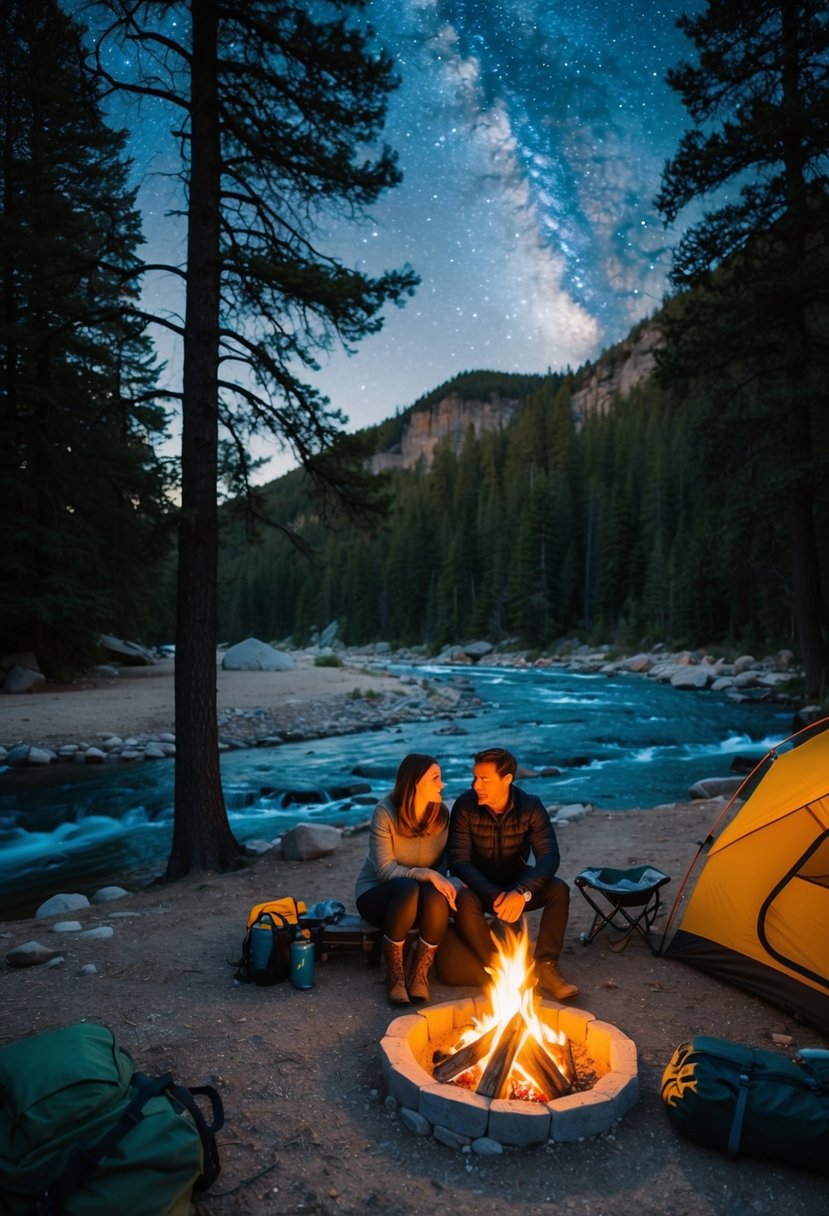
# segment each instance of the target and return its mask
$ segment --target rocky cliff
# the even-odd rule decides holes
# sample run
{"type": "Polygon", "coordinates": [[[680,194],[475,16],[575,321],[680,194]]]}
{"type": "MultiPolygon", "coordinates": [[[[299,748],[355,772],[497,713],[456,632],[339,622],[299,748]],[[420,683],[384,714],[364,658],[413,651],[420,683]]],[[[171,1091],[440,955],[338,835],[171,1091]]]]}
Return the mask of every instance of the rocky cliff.
{"type": "Polygon", "coordinates": [[[421,458],[427,468],[431,465],[436,446],[443,439],[448,439],[452,451],[457,455],[461,452],[467,431],[471,427],[476,436],[489,431],[503,429],[516,417],[521,407],[519,400],[503,398],[493,393],[485,400],[465,400],[457,393],[451,393],[437,403],[412,413],[399,443],[375,455],[372,461],[372,472],[377,472],[414,467],[421,458]]]}
{"type": "Polygon", "coordinates": [[[661,331],[655,322],[649,322],[633,337],[626,339],[603,354],[597,362],[583,371],[579,379],[579,386],[572,396],[571,406],[577,427],[589,415],[595,413],[606,414],[614,401],[626,396],[638,385],[652,375],[656,361],[655,353],[662,341],[661,331]]]}
{"type": "MultiPolygon", "coordinates": [[[[437,403],[411,413],[398,444],[377,453],[371,461],[372,472],[413,468],[421,459],[427,469],[431,465],[437,443],[447,439],[454,454],[459,456],[469,427],[477,437],[485,432],[503,429],[511,423],[522,408],[521,401],[492,393],[485,399],[465,399],[457,392],[451,392],[437,403]]],[[[573,416],[578,427],[590,413],[606,413],[615,401],[625,396],[652,374],[655,367],[655,352],[661,341],[661,334],[656,322],[649,322],[631,336],[605,352],[598,361],[579,372],[572,398],[573,416]]]]}

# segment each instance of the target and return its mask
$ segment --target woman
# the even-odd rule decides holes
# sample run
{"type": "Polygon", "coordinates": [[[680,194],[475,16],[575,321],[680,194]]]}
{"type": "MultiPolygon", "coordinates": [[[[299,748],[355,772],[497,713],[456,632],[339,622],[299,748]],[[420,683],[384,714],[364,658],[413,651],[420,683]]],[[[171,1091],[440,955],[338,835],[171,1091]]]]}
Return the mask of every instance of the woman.
{"type": "Polygon", "coordinates": [[[357,879],[355,891],[357,909],[362,917],[382,929],[388,999],[393,1005],[429,1000],[428,975],[438,946],[446,930],[450,909],[454,911],[456,889],[444,872],[449,816],[440,794],[444,787],[438,763],[432,756],[414,753],[404,757],[399,766],[393,790],[379,801],[371,819],[368,854],[357,879]],[[402,960],[407,934],[416,925],[419,930],[419,938],[407,981],[402,960]]]}

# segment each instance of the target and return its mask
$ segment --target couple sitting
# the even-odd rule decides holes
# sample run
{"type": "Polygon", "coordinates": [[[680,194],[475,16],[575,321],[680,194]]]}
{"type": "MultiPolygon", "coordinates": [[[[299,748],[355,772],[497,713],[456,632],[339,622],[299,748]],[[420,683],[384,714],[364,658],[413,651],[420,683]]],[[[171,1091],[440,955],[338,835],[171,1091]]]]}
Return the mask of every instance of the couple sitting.
{"type": "Polygon", "coordinates": [[[513,925],[525,911],[543,908],[534,956],[537,989],[560,1001],[576,995],[578,989],[561,976],[559,962],[569,910],[569,886],[555,875],[561,858],[552,822],[540,799],[512,785],[517,766],[516,757],[502,748],[491,748],[475,754],[472,787],[456,800],[450,815],[440,796],[444,787],[438,762],[429,755],[410,754],[401,761],[393,790],[379,802],[372,817],[368,853],[356,883],[356,905],[361,916],[382,929],[388,999],[393,1005],[429,1000],[428,975],[453,913],[453,931],[480,969],[489,965],[494,950],[487,914],[513,925]],[[417,925],[419,938],[406,975],[403,956],[408,932],[417,925]]]}

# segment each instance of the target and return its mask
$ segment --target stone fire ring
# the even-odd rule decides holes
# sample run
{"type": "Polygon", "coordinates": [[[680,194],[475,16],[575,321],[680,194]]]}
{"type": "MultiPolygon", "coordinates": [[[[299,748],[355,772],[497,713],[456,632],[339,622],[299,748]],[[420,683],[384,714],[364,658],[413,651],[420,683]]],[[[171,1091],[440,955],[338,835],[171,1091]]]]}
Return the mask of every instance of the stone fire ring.
{"type": "Polygon", "coordinates": [[[397,1102],[402,1124],[416,1134],[432,1134],[440,1143],[459,1148],[484,1138],[504,1146],[529,1146],[543,1143],[575,1141],[605,1132],[635,1105],[639,1094],[636,1044],[615,1027],[584,1010],[542,1000],[538,1015],[552,1030],[563,1033],[575,1044],[584,1044],[599,1079],[591,1089],[552,1100],[546,1104],[523,1100],[490,1099],[452,1084],[437,1082],[417,1061],[430,1039],[438,1039],[465,1025],[487,1008],[485,996],[432,1005],[399,1017],[390,1024],[380,1044],[383,1077],[389,1095],[397,1102]]]}

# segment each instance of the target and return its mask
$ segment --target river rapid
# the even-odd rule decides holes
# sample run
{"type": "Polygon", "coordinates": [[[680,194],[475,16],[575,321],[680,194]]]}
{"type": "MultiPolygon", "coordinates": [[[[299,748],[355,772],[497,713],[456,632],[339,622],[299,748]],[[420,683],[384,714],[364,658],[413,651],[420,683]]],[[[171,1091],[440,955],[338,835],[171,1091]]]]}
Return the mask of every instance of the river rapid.
{"type": "MultiPolygon", "coordinates": [[[[792,709],[764,702],[731,702],[722,693],[681,691],[637,675],[586,674],[559,668],[498,668],[464,669],[481,702],[475,715],[395,725],[382,730],[227,753],[222,756],[222,780],[232,831],[242,843],[271,841],[301,820],[352,826],[367,820],[378,797],[390,788],[400,758],[409,751],[433,753],[442,767],[448,802],[469,786],[472,755],[483,746],[502,745],[514,751],[522,768],[545,773],[519,782],[550,806],[581,802],[615,813],[687,800],[690,787],[700,778],[730,775],[735,756],[758,758],[791,732],[792,709]]],[[[170,760],[87,768],[58,765],[45,770],[0,770],[0,920],[33,915],[40,902],[57,892],[79,891],[87,895],[109,883],[135,888],[163,872],[171,841],[174,767],[170,760]]],[[[394,665],[391,670],[437,683],[458,677],[456,667],[394,665]]]]}

